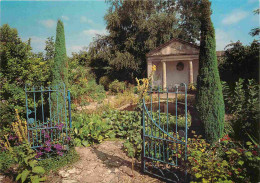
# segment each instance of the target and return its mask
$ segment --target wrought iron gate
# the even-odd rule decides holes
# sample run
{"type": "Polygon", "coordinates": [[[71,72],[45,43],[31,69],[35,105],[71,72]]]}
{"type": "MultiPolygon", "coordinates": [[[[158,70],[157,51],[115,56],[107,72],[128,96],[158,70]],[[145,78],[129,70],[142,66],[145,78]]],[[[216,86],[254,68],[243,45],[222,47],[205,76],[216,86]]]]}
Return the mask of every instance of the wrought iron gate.
{"type": "Polygon", "coordinates": [[[143,141],[142,164],[142,168],[145,173],[151,174],[167,181],[174,182],[187,182],[187,175],[186,171],[185,162],[187,159],[187,129],[188,131],[187,122],[187,85],[183,83],[178,86],[176,85],[173,91],[169,91],[169,89],[163,90],[159,88],[155,90],[151,89],[148,93],[149,98],[150,102],[147,104],[144,97],[143,102],[143,112],[142,123],[143,127],[142,136],[143,141]],[[178,94],[184,94],[185,103],[184,112],[184,116],[185,120],[182,125],[182,127],[179,127],[178,122],[178,94]],[[169,103],[175,105],[174,111],[169,111],[169,103]],[[152,101],[158,98],[158,100],[152,101]]]}
{"type": "Polygon", "coordinates": [[[28,141],[31,145],[32,148],[36,148],[41,147],[45,142],[47,136],[51,141],[55,141],[63,144],[64,145],[67,143],[69,128],[71,128],[71,113],[70,94],[70,90],[66,91],[65,84],[61,84],[54,87],[48,87],[46,90],[42,87],[38,88],[32,87],[25,87],[26,105],[27,130],[28,132],[28,141]]]}

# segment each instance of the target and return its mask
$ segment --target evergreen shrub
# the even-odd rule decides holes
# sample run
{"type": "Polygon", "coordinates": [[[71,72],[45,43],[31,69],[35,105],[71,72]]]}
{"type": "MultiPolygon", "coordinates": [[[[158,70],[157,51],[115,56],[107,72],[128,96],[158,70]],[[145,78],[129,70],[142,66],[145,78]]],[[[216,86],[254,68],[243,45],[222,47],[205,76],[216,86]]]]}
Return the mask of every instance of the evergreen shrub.
{"type": "Polygon", "coordinates": [[[215,31],[210,17],[211,15],[211,11],[210,7],[211,3],[207,0],[202,0],[201,7],[201,18],[200,16],[201,24],[201,39],[200,43],[199,66],[199,74],[197,78],[196,108],[198,113],[198,118],[203,122],[205,129],[206,138],[208,142],[212,143],[216,141],[222,137],[224,129],[224,117],[225,113],[221,82],[219,74],[217,61],[216,50],[215,31]]]}

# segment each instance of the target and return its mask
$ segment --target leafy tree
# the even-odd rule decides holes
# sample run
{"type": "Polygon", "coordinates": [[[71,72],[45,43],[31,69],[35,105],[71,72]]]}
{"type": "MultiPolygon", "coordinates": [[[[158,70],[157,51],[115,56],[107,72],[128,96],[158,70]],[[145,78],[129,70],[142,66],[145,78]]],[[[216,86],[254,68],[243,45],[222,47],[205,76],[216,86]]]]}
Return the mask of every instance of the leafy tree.
{"type": "Polygon", "coordinates": [[[65,38],[63,22],[60,20],[58,20],[57,25],[56,32],[55,49],[54,60],[54,64],[52,68],[51,67],[52,79],[52,85],[57,85],[61,83],[65,83],[66,87],[68,86],[68,60],[66,54],[65,38]]]}
{"type": "Polygon", "coordinates": [[[43,59],[48,60],[52,60],[54,59],[55,49],[55,45],[53,35],[52,37],[48,37],[46,41],[45,42],[46,46],[45,44],[45,48],[44,50],[46,51],[45,56],[45,58],[43,59]]]}
{"type": "Polygon", "coordinates": [[[24,43],[20,38],[16,29],[12,28],[7,24],[0,27],[0,47],[1,63],[0,78],[1,76],[0,85],[1,90],[0,93],[1,98],[0,101],[0,111],[1,121],[0,128],[3,129],[2,127],[7,125],[14,120],[14,109],[17,108],[21,113],[25,112],[25,93],[24,91],[25,85],[30,86],[34,85],[35,86],[46,85],[47,78],[49,77],[49,65],[45,62],[39,57],[31,52],[30,41],[24,43]]]}
{"type": "Polygon", "coordinates": [[[200,43],[199,66],[199,74],[197,78],[196,108],[198,112],[198,117],[203,123],[205,127],[205,132],[207,140],[212,143],[222,137],[224,125],[224,117],[225,113],[223,97],[219,74],[218,69],[216,52],[215,31],[211,19],[211,8],[210,10],[211,3],[207,0],[202,0],[201,5],[201,14],[200,18],[201,24],[201,39],[200,43]]]}
{"type": "MultiPolygon", "coordinates": [[[[255,36],[259,36],[260,29],[259,26],[257,27],[252,29],[249,34],[254,37],[255,36]]],[[[254,14],[258,15],[259,16],[260,11],[259,7],[258,9],[254,10],[254,14]]]]}
{"type": "Polygon", "coordinates": [[[178,38],[185,40],[189,42],[195,43],[200,40],[200,22],[198,16],[199,18],[199,10],[200,0],[192,1],[194,0],[178,0],[177,3],[177,10],[180,17],[179,18],[179,33],[178,38]]]}
{"type": "Polygon", "coordinates": [[[232,43],[226,46],[225,56],[223,58],[223,62],[219,64],[219,68],[221,80],[226,81],[232,88],[235,84],[239,79],[239,78],[247,80],[250,79],[254,79],[255,81],[259,81],[259,46],[260,46],[258,41],[254,40],[251,44],[252,45],[244,45],[240,42],[239,41],[234,43],[232,43]]]}
{"type": "Polygon", "coordinates": [[[179,35],[186,40],[194,42],[198,36],[198,28],[195,26],[188,26],[195,21],[188,14],[192,11],[184,11],[185,10],[189,9],[192,3],[188,6],[184,6],[185,4],[183,0],[180,0],[180,4],[177,8],[178,1],[160,1],[156,0],[150,1],[133,1],[111,0],[107,2],[111,5],[105,18],[109,34],[105,36],[98,36],[91,45],[89,51],[92,57],[91,66],[97,68],[95,72],[98,78],[104,75],[109,75],[114,77],[110,79],[127,80],[135,83],[134,77],[143,77],[146,73],[146,53],[160,45],[179,35]],[[179,18],[180,7],[183,8],[183,11],[187,16],[179,18]],[[192,27],[191,32],[187,31],[192,27]]]}

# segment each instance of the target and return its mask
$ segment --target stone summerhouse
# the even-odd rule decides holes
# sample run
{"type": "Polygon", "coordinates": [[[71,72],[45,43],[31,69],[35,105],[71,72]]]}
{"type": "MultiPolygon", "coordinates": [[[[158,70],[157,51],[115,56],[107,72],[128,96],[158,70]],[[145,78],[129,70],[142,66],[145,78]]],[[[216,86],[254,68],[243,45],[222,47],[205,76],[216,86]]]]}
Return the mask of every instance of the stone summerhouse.
{"type": "MultiPolygon", "coordinates": [[[[185,83],[188,85],[192,83],[196,84],[198,74],[199,64],[199,46],[182,40],[175,38],[162,45],[151,51],[146,55],[147,59],[147,74],[149,75],[152,71],[152,65],[156,65],[156,71],[153,76],[152,81],[152,86],[160,86],[165,89],[167,87],[171,88],[175,86],[175,84],[185,83]]],[[[222,52],[217,52],[218,56],[222,55],[222,52]]]]}

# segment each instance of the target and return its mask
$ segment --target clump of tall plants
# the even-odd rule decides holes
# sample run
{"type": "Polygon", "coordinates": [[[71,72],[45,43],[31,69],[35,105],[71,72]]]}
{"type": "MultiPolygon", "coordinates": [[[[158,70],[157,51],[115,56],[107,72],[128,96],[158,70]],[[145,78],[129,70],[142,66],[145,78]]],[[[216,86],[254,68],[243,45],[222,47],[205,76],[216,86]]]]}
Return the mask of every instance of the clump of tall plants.
{"type": "Polygon", "coordinates": [[[234,133],[233,135],[235,139],[245,142],[249,140],[259,143],[259,137],[260,133],[259,126],[259,92],[260,86],[253,80],[246,80],[240,79],[236,82],[234,87],[228,87],[227,83],[223,82],[225,105],[226,103],[226,111],[232,115],[231,126],[233,127],[234,133]]]}

